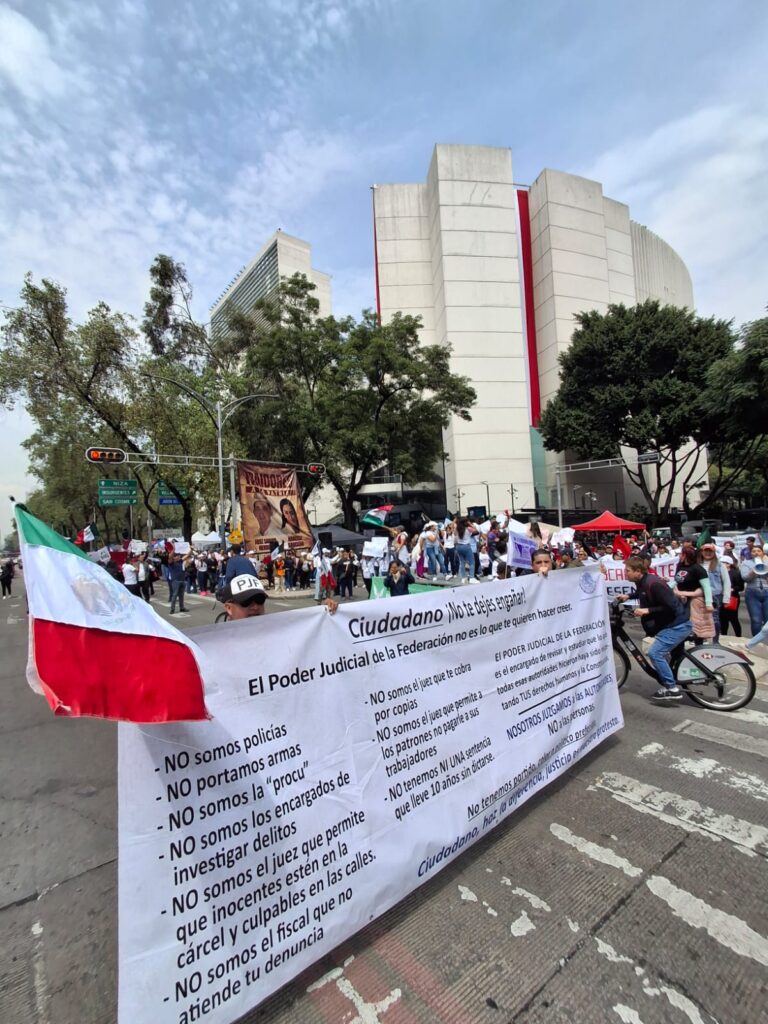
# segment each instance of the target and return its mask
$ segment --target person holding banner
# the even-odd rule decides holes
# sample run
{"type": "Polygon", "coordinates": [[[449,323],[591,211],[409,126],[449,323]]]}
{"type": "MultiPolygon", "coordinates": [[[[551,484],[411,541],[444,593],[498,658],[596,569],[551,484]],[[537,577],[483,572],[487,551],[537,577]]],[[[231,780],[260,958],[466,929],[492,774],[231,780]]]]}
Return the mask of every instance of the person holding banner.
{"type": "Polygon", "coordinates": [[[540,549],[532,553],[531,563],[533,573],[547,576],[553,567],[552,557],[548,551],[544,549],[540,549]]]}

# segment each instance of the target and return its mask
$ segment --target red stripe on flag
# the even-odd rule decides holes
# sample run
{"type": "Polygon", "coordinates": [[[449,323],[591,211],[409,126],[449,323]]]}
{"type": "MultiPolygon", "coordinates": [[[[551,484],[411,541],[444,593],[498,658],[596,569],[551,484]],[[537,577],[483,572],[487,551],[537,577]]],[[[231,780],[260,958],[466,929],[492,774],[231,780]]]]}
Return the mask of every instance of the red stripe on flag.
{"type": "Polygon", "coordinates": [[[540,419],[541,405],[537,350],[532,269],[532,251],[528,192],[520,188],[517,192],[520,232],[520,249],[522,258],[523,292],[528,360],[530,405],[531,405],[531,425],[537,427],[540,419]]]}
{"type": "Polygon", "coordinates": [[[34,648],[35,664],[49,703],[56,714],[69,717],[90,716],[141,723],[153,723],[208,719],[201,676],[195,659],[190,649],[183,644],[166,638],[112,632],[34,619],[34,648]]]}

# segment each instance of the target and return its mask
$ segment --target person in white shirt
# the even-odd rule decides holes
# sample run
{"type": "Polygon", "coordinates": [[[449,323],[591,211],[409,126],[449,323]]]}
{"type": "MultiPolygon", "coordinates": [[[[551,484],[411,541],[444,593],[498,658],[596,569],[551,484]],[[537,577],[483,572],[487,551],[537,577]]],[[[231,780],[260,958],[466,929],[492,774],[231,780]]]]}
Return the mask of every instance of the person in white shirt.
{"type": "Polygon", "coordinates": [[[122,567],[122,571],[124,583],[129,592],[136,596],[141,596],[138,581],[138,577],[136,565],[136,559],[132,556],[126,560],[122,567]]]}
{"type": "Polygon", "coordinates": [[[315,581],[314,598],[318,603],[322,597],[330,597],[334,589],[334,578],[329,549],[323,548],[320,554],[316,554],[313,558],[313,563],[315,571],[315,581]]]}

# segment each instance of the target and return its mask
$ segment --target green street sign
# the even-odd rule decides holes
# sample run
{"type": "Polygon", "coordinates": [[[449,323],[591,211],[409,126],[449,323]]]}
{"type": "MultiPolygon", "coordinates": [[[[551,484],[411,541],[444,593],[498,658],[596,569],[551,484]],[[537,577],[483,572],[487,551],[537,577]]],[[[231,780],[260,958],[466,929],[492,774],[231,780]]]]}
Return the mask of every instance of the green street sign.
{"type": "Polygon", "coordinates": [[[129,505],[132,506],[137,504],[137,495],[122,495],[116,496],[99,494],[98,499],[98,503],[100,507],[105,507],[129,505]]]}
{"type": "Polygon", "coordinates": [[[137,493],[137,480],[130,480],[99,478],[98,485],[99,490],[111,491],[116,490],[137,493]]]}
{"type": "MultiPolygon", "coordinates": [[[[160,482],[158,485],[158,493],[159,497],[176,497],[167,484],[160,482]]],[[[181,497],[187,497],[188,495],[187,489],[183,487],[177,487],[176,489],[181,497]]]]}

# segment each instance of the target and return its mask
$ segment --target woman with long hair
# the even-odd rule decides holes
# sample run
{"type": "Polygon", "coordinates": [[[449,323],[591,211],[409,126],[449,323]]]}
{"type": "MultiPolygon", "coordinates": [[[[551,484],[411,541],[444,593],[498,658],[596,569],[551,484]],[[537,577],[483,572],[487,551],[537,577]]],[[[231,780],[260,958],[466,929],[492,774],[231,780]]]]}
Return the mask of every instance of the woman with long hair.
{"type": "Polygon", "coordinates": [[[457,576],[462,578],[463,584],[475,579],[475,566],[474,553],[472,549],[472,533],[468,518],[461,518],[458,522],[456,530],[456,544],[457,576]]]}

